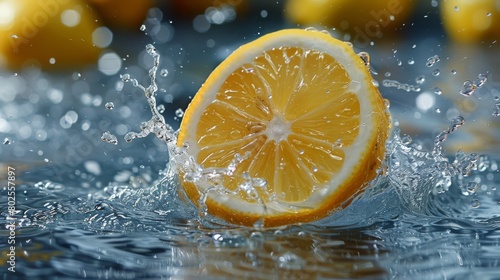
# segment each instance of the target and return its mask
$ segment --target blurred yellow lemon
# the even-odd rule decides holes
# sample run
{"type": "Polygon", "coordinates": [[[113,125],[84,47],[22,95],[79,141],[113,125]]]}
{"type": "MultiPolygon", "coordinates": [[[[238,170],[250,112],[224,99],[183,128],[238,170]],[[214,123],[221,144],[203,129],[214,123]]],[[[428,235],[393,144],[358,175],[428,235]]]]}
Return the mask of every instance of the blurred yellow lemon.
{"type": "Polygon", "coordinates": [[[94,6],[96,10],[107,25],[111,27],[114,27],[138,30],[146,18],[148,10],[153,7],[155,3],[151,0],[87,0],[94,6]]]}
{"type": "Polygon", "coordinates": [[[217,67],[208,78],[190,104],[181,124],[178,145],[188,144],[188,152],[208,173],[207,177],[200,178],[181,170],[181,182],[189,198],[196,204],[200,205],[200,199],[204,202],[209,213],[233,223],[250,226],[258,221],[268,226],[307,222],[322,218],[335,211],[341,209],[376,176],[384,156],[385,144],[390,129],[390,119],[384,100],[372,82],[372,78],[364,62],[347,43],[338,40],[323,32],[299,29],[289,29],[268,34],[239,48],[217,67]],[[235,159],[241,162],[221,178],[211,177],[209,170],[218,170],[232,165],[235,159]]]}
{"type": "Polygon", "coordinates": [[[332,27],[340,33],[349,35],[348,39],[352,41],[357,45],[367,45],[370,41],[378,39],[388,34],[394,33],[395,29],[400,28],[410,17],[416,5],[417,0],[358,0],[354,1],[350,0],[287,0],[285,8],[285,15],[291,22],[305,26],[313,26],[332,27]]]}
{"type": "Polygon", "coordinates": [[[35,66],[45,68],[59,68],[80,66],[90,63],[95,63],[101,50],[93,45],[92,34],[98,26],[96,17],[85,2],[77,0],[0,0],[0,64],[12,68],[20,68],[24,66],[35,66]]]}
{"type": "Polygon", "coordinates": [[[219,9],[226,8],[233,9],[238,13],[242,13],[247,10],[248,4],[248,0],[173,0],[170,7],[175,14],[186,17],[193,17],[197,15],[204,14],[207,9],[211,7],[219,9]]]}
{"type": "Polygon", "coordinates": [[[444,27],[450,38],[459,42],[470,43],[479,42],[483,40],[496,40],[500,39],[500,2],[496,0],[446,0],[441,3],[441,15],[444,27]]]}

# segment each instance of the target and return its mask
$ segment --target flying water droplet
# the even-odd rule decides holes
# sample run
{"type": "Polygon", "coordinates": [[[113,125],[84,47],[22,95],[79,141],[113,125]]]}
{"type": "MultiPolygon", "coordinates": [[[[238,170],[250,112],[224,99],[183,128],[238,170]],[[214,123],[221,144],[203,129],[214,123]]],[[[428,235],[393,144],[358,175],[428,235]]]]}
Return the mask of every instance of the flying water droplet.
{"type": "Polygon", "coordinates": [[[486,82],[487,80],[487,76],[488,75],[480,73],[482,74],[479,74],[475,81],[474,80],[474,85],[478,88],[482,87],[486,82]]]}
{"type": "Polygon", "coordinates": [[[105,108],[110,110],[114,109],[114,103],[112,102],[108,102],[105,104],[105,108]]]}
{"type": "Polygon", "coordinates": [[[470,204],[471,207],[474,208],[479,208],[481,204],[479,200],[477,199],[473,199],[470,204]]]}
{"type": "Polygon", "coordinates": [[[140,31],[145,31],[146,29],[146,27],[143,23],[140,27],[140,31]]]}
{"type": "Polygon", "coordinates": [[[500,116],[500,102],[496,102],[494,106],[493,112],[493,116],[498,117],[500,116]]]}
{"type": "Polygon", "coordinates": [[[4,138],[3,143],[5,145],[9,145],[13,142],[8,138],[4,138]]]}
{"type": "Polygon", "coordinates": [[[119,77],[121,78],[123,82],[129,82],[131,78],[130,74],[124,74],[119,77]]]}
{"type": "Polygon", "coordinates": [[[463,87],[459,92],[461,94],[465,96],[469,96],[473,94],[477,89],[483,87],[487,80],[487,76],[488,75],[480,73],[474,82],[467,80],[464,82],[463,87]]]}
{"type": "Polygon", "coordinates": [[[160,71],[160,75],[163,77],[167,77],[168,75],[168,70],[166,69],[161,69],[160,71]]]}
{"type": "Polygon", "coordinates": [[[184,116],[184,112],[183,110],[179,108],[179,110],[178,108],[175,112],[175,115],[180,118],[184,116]]]}
{"type": "Polygon", "coordinates": [[[478,187],[478,183],[474,182],[476,181],[472,181],[467,184],[466,189],[468,193],[472,194],[476,193],[478,187]]]}
{"type": "Polygon", "coordinates": [[[161,104],[157,106],[157,109],[160,114],[164,113],[165,111],[165,106],[162,104],[161,104]]]}
{"type": "Polygon", "coordinates": [[[426,80],[424,75],[419,75],[421,76],[416,77],[415,82],[420,85],[424,83],[425,81],[426,80]]]}
{"type": "Polygon", "coordinates": [[[440,61],[440,57],[438,55],[434,55],[434,56],[428,58],[426,64],[427,67],[431,67],[436,63],[440,61]]]}
{"type": "Polygon", "coordinates": [[[279,267],[283,269],[294,270],[302,270],[305,266],[305,260],[297,255],[291,252],[285,252],[285,253],[281,255],[278,259],[279,267]]]}
{"type": "Polygon", "coordinates": [[[101,140],[105,142],[110,143],[114,145],[116,145],[118,144],[118,140],[117,140],[116,136],[115,136],[108,131],[105,131],[101,137],[101,140]]]}
{"type": "Polygon", "coordinates": [[[467,80],[463,83],[463,87],[459,92],[459,93],[465,96],[469,96],[473,94],[475,91],[477,87],[469,80],[467,80]]]}

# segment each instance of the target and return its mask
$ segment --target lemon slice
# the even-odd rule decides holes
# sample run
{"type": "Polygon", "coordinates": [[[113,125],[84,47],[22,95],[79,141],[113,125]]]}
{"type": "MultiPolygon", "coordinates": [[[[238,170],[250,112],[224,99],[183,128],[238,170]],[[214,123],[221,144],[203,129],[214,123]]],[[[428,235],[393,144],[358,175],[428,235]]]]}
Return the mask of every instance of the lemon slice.
{"type": "Polygon", "coordinates": [[[314,221],[342,208],[376,176],[384,156],[385,142],[389,134],[390,120],[386,103],[372,82],[372,78],[364,61],[353,50],[351,46],[319,31],[292,29],[271,33],[241,47],[234,52],[213,71],[190,104],[183,118],[178,139],[178,146],[188,144],[188,152],[206,171],[234,166],[232,171],[215,181],[206,178],[194,179],[181,170],[180,181],[188,197],[197,205],[204,203],[209,213],[235,224],[251,226],[257,222],[266,226],[273,226],[314,221]]]}

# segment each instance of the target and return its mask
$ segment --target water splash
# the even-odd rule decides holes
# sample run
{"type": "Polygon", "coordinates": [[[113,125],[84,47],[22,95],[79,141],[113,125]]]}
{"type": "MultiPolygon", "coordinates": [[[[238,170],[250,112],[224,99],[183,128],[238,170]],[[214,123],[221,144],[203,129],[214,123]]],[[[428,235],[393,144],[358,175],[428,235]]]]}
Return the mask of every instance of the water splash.
{"type": "MultiPolygon", "coordinates": [[[[466,122],[462,116],[458,116],[450,122],[449,127],[437,135],[434,140],[433,150],[428,151],[424,150],[418,145],[412,145],[411,141],[408,137],[400,136],[398,131],[395,132],[394,136],[388,144],[389,149],[388,162],[388,177],[392,184],[396,189],[406,207],[412,211],[420,213],[427,211],[429,202],[433,195],[437,195],[448,191],[451,185],[453,180],[461,180],[466,177],[470,176],[471,172],[475,170],[484,171],[488,168],[488,158],[484,156],[481,157],[474,153],[466,154],[461,151],[456,152],[454,159],[450,159],[443,154],[443,148],[442,144],[447,140],[448,136],[454,132],[466,122]]],[[[469,190],[475,189],[469,186],[469,190]]]]}
{"type": "Polygon", "coordinates": [[[417,85],[412,85],[404,83],[394,80],[385,79],[384,81],[383,79],[382,85],[385,87],[393,87],[397,89],[401,89],[406,91],[409,92],[420,92],[421,90],[421,88],[417,85]]]}
{"type": "MultiPolygon", "coordinates": [[[[442,144],[446,141],[449,136],[465,123],[463,116],[458,116],[451,121],[448,128],[437,134],[433,142],[433,148],[429,151],[423,150],[421,145],[413,145],[411,137],[405,135],[401,136],[399,130],[393,131],[393,136],[387,143],[387,153],[383,176],[372,182],[371,189],[377,189],[383,181],[390,181],[389,186],[395,189],[406,208],[414,212],[421,213],[429,209],[428,205],[433,197],[448,191],[454,180],[461,180],[469,176],[473,170],[485,170],[487,166],[487,158],[482,158],[476,154],[466,154],[461,151],[457,151],[454,160],[444,156],[442,144]]],[[[267,210],[267,205],[259,196],[259,192],[266,190],[267,182],[260,178],[253,178],[245,172],[235,177],[239,184],[235,190],[229,190],[223,186],[223,176],[233,176],[237,166],[250,155],[237,154],[228,166],[224,168],[204,168],[197,163],[195,159],[188,154],[189,142],[178,147],[177,138],[177,133],[165,120],[157,106],[155,97],[157,89],[155,81],[160,61],[160,56],[152,45],[146,45],[147,52],[155,59],[153,65],[149,72],[151,83],[147,88],[141,85],[127,73],[121,76],[123,82],[129,82],[144,92],[152,113],[151,119],[142,123],[140,132],[130,132],[125,135],[125,139],[128,143],[136,138],[145,137],[152,133],[167,145],[169,160],[167,165],[168,175],[161,180],[169,180],[177,175],[182,176],[182,180],[195,184],[200,192],[198,216],[203,218],[199,221],[216,221],[208,215],[208,210],[205,203],[210,193],[226,196],[231,195],[244,195],[246,199],[253,201],[263,209],[264,214],[267,210]]],[[[408,85],[403,85],[398,82],[385,82],[384,86],[394,86],[408,90],[417,91],[421,88],[408,85]]],[[[184,112],[178,108],[176,115],[181,118],[184,112]]],[[[261,221],[257,221],[256,228],[262,227],[261,221]]],[[[217,220],[216,223],[224,223],[217,220]]]]}
{"type": "MultiPolygon", "coordinates": [[[[160,63],[160,56],[152,44],[146,46],[147,53],[154,58],[153,67],[149,70],[150,84],[148,87],[144,87],[134,78],[127,74],[121,76],[122,81],[127,83],[130,82],[135,87],[140,89],[144,92],[150,108],[152,115],[151,119],[142,123],[140,132],[129,132],[124,136],[125,142],[130,142],[137,138],[142,138],[147,136],[152,133],[166,144],[168,151],[169,161],[166,167],[170,170],[176,170],[176,173],[182,175],[182,180],[196,184],[200,192],[199,209],[199,213],[201,217],[207,216],[207,211],[205,202],[209,194],[214,192],[220,195],[244,195],[249,199],[256,202],[262,207],[265,213],[267,209],[263,201],[259,196],[259,189],[265,189],[267,185],[266,181],[260,178],[253,178],[246,172],[234,178],[239,182],[235,190],[229,190],[223,186],[223,176],[233,176],[237,166],[250,155],[248,154],[241,155],[236,153],[230,164],[224,168],[204,168],[196,162],[194,158],[188,154],[189,143],[185,143],[179,147],[177,144],[177,132],[165,120],[156,104],[156,93],[158,89],[156,83],[156,75],[158,71],[160,63]]],[[[185,112],[180,108],[175,111],[176,117],[182,118],[185,112]]]]}

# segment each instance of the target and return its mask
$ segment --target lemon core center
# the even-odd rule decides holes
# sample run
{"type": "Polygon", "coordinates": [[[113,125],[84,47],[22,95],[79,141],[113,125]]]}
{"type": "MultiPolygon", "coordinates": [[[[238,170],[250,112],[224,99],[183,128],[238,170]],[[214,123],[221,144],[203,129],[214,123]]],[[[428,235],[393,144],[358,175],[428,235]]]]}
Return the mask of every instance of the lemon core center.
{"type": "Polygon", "coordinates": [[[273,117],[269,122],[266,129],[265,133],[268,137],[269,140],[273,140],[277,143],[278,143],[284,140],[286,141],[290,132],[290,123],[286,120],[284,118],[281,113],[275,113],[273,117]]]}

